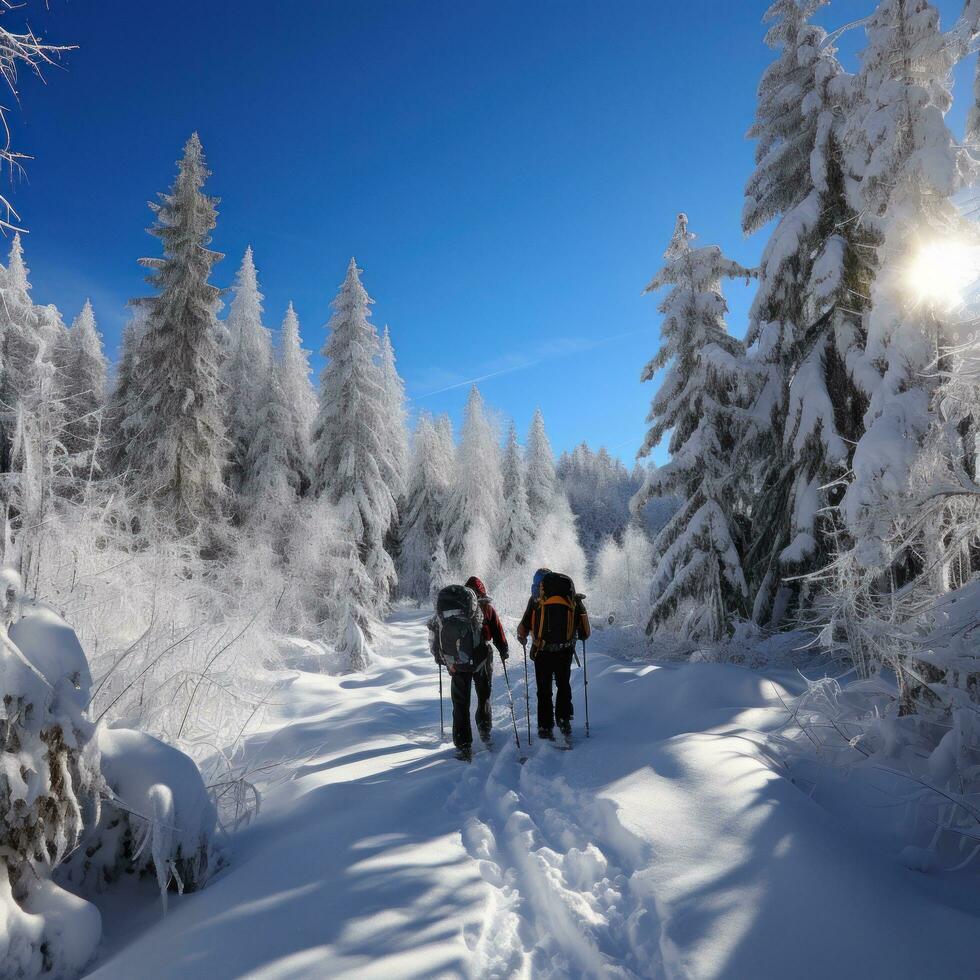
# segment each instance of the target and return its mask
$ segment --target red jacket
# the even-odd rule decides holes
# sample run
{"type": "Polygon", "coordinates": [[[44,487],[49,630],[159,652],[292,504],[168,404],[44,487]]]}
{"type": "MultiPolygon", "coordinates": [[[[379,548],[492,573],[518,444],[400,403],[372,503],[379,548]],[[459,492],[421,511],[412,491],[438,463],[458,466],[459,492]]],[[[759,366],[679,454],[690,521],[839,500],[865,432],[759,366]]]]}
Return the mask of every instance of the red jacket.
{"type": "Polygon", "coordinates": [[[482,635],[484,644],[489,648],[491,641],[500,653],[506,654],[508,650],[508,644],[504,630],[498,615],[491,602],[484,585],[479,578],[472,576],[466,581],[465,586],[473,590],[477,595],[483,615],[482,635]]]}

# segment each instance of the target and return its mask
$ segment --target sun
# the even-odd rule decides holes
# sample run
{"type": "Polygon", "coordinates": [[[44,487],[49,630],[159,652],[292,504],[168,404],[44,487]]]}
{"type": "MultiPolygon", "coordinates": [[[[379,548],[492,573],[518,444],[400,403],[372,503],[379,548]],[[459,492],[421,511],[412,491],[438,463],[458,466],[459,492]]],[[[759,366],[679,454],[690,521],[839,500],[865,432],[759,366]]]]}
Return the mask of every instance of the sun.
{"type": "Polygon", "coordinates": [[[962,304],[968,291],[980,277],[980,247],[957,240],[927,242],[920,246],[913,256],[908,268],[908,284],[917,301],[946,309],[954,309],[962,304]]]}

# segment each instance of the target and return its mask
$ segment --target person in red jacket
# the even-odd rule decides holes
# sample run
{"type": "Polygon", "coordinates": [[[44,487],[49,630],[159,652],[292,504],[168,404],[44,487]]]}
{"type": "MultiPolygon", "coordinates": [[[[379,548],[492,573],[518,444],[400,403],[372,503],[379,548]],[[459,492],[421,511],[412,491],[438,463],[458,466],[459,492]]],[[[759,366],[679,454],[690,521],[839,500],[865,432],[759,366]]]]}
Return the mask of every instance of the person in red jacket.
{"type": "Polygon", "coordinates": [[[484,743],[489,743],[492,729],[492,715],[490,703],[493,665],[493,646],[497,650],[502,661],[509,659],[508,644],[502,624],[483,583],[479,578],[471,576],[464,585],[476,594],[483,614],[482,643],[474,657],[474,669],[470,671],[451,671],[451,693],[453,708],[453,741],[458,751],[466,755],[470,752],[473,738],[470,717],[471,688],[475,687],[477,696],[475,718],[478,732],[484,743]]]}

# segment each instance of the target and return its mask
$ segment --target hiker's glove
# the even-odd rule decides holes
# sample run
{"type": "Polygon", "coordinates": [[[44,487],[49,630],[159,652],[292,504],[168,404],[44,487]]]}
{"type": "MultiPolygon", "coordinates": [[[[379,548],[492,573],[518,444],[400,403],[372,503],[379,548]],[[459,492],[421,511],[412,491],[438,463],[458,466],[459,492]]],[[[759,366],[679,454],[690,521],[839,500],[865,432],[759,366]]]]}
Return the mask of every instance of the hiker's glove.
{"type": "Polygon", "coordinates": [[[509,658],[509,651],[505,649],[506,650],[499,651],[499,654],[501,661],[506,662],[509,658]]]}
{"type": "Polygon", "coordinates": [[[533,646],[529,652],[529,656],[532,662],[536,660],[537,651],[533,646]]]}

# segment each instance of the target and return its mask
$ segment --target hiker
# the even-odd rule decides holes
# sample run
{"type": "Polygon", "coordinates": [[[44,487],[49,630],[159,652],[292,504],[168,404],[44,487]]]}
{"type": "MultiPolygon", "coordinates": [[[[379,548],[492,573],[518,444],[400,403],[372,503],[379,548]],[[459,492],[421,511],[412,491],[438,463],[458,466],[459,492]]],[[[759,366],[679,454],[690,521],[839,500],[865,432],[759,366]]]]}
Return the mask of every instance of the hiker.
{"type": "Polygon", "coordinates": [[[430,651],[438,664],[445,664],[451,677],[451,696],[453,708],[453,741],[460,758],[470,759],[473,739],[470,717],[471,689],[476,687],[477,703],[475,715],[477,730],[482,740],[489,746],[492,728],[491,695],[493,660],[492,654],[494,645],[502,661],[508,660],[508,644],[501,622],[482,581],[473,575],[464,586],[448,586],[437,595],[436,614],[429,622],[430,651]]]}
{"type": "Polygon", "coordinates": [[[571,735],[571,722],[574,713],[570,683],[571,667],[577,640],[586,640],[592,634],[583,594],[576,593],[573,581],[567,576],[542,567],[535,574],[532,586],[532,593],[518,628],[517,636],[522,646],[531,638],[530,657],[534,664],[537,695],[538,737],[552,740],[555,721],[567,740],[571,735]],[[557,690],[552,705],[553,687],[557,690]]]}

